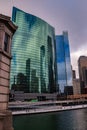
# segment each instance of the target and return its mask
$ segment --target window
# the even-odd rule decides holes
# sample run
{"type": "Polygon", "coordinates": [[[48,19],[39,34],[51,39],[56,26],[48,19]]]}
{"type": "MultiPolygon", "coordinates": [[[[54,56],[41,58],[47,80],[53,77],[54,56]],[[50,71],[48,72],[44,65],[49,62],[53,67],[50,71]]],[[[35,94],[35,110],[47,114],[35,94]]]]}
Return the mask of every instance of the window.
{"type": "Polygon", "coordinates": [[[8,48],[9,36],[6,32],[5,34],[4,45],[4,51],[8,52],[8,48]]]}

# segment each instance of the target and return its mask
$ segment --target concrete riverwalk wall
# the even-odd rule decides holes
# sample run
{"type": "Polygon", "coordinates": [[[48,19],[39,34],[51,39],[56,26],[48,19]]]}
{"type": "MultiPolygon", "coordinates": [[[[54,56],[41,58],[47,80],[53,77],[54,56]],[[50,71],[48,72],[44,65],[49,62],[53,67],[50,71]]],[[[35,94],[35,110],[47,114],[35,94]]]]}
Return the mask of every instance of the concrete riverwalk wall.
{"type": "Polygon", "coordinates": [[[28,109],[20,110],[16,110],[12,112],[12,115],[22,115],[26,114],[24,115],[31,114],[35,114],[44,113],[55,112],[66,111],[71,110],[82,109],[87,108],[87,104],[83,104],[85,105],[81,105],[67,106],[48,106],[42,107],[44,106],[40,107],[31,109],[26,108],[28,109]]]}

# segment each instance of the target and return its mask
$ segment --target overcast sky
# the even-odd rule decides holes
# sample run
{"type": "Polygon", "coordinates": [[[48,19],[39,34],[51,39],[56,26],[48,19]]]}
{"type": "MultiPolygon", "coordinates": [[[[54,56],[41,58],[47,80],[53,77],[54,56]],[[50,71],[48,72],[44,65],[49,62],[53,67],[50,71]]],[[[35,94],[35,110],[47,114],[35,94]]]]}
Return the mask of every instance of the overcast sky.
{"type": "MultiPolygon", "coordinates": [[[[87,0],[0,0],[0,13],[11,16],[12,8],[13,5],[28,13],[32,14],[39,17],[43,19],[53,26],[55,27],[56,34],[58,35],[62,34],[62,31],[66,31],[67,29],[69,36],[70,47],[71,55],[71,61],[73,68],[73,69],[78,70],[78,65],[77,60],[78,62],[78,57],[81,55],[86,55],[87,57],[87,0]]],[[[77,75],[78,77],[78,74],[77,75]]]]}

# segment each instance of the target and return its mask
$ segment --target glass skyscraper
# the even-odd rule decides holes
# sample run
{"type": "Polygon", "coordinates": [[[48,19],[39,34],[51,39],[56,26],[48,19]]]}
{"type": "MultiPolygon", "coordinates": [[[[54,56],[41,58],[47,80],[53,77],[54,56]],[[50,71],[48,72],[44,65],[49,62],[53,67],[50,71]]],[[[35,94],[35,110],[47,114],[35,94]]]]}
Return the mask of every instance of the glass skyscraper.
{"type": "Polygon", "coordinates": [[[52,93],[56,91],[56,80],[55,82],[56,77],[55,66],[56,66],[55,57],[55,31],[53,27],[43,20],[37,17],[30,14],[24,12],[15,7],[13,7],[12,17],[12,21],[18,26],[18,28],[13,38],[12,49],[12,53],[11,70],[10,79],[11,89],[13,89],[17,91],[21,91],[33,93],[52,93]]]}
{"type": "Polygon", "coordinates": [[[70,53],[69,44],[68,37],[68,33],[67,32],[63,32],[63,35],[57,35],[56,38],[56,51],[57,65],[57,70],[58,80],[57,80],[59,87],[60,92],[63,93],[64,93],[65,86],[72,86],[72,72],[71,68],[70,53]]]}

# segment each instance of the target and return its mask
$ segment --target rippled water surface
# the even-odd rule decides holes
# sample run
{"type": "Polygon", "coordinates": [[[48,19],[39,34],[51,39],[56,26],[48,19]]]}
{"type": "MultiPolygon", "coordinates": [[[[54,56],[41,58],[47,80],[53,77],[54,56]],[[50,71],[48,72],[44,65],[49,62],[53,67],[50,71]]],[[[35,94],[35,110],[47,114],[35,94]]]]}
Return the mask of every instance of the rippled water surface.
{"type": "Polygon", "coordinates": [[[39,114],[31,115],[15,116],[13,118],[13,122],[14,130],[87,130],[87,109],[80,109],[78,110],[66,111],[54,113],[49,113],[39,114]]]}

